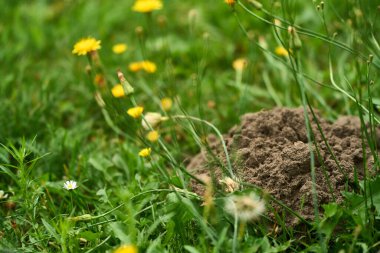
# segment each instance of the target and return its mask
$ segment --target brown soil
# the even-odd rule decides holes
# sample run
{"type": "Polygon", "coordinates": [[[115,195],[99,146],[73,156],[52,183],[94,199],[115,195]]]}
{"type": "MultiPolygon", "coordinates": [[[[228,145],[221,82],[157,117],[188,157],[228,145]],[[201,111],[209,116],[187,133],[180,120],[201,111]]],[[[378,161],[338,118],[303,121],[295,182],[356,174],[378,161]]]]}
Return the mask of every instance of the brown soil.
{"type": "MultiPolygon", "coordinates": [[[[301,214],[308,220],[314,219],[314,212],[312,194],[312,185],[310,163],[310,153],[308,145],[303,109],[276,108],[276,109],[243,115],[240,125],[234,127],[224,136],[226,145],[230,155],[234,172],[240,181],[258,186],[268,192],[274,197],[301,214]]],[[[318,115],[318,119],[324,134],[340,165],[338,166],[329,152],[315,123],[312,122],[312,127],[321,157],[318,158],[315,146],[313,146],[315,157],[316,188],[319,205],[333,201],[332,192],[337,202],[342,202],[343,198],[341,193],[345,188],[347,182],[348,188],[353,185],[355,169],[360,179],[363,174],[363,163],[362,140],[360,136],[360,122],[358,118],[345,116],[340,118],[334,123],[329,123],[318,115]]],[[[193,158],[188,166],[188,170],[193,174],[202,177],[213,175],[218,188],[218,182],[223,176],[222,170],[206,151],[202,152],[193,158]]],[[[225,157],[219,141],[213,136],[209,141],[212,152],[225,163],[225,157]]],[[[194,191],[199,194],[203,193],[203,186],[193,180],[191,184],[194,191]]],[[[292,216],[287,214],[287,223],[294,225],[299,221],[292,216]]],[[[371,168],[373,164],[373,158],[367,149],[367,165],[371,168]]],[[[308,118],[312,121],[312,117],[310,113],[308,118]]]]}

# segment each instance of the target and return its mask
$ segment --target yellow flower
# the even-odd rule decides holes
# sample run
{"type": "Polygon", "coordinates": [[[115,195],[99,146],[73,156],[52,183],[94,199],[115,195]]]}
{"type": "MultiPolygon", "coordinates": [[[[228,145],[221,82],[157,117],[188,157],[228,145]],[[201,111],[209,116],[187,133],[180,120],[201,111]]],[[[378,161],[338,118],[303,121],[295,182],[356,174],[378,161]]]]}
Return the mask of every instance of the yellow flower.
{"type": "Polygon", "coordinates": [[[279,46],[275,48],[275,52],[277,55],[286,57],[290,54],[289,53],[284,47],[280,46],[279,46]]]}
{"type": "Polygon", "coordinates": [[[132,72],[136,72],[141,70],[142,69],[141,64],[140,62],[134,62],[129,64],[129,68],[132,72]]]}
{"type": "Polygon", "coordinates": [[[121,246],[114,251],[114,253],[138,253],[138,250],[136,246],[132,245],[123,245],[121,246]]]}
{"type": "Polygon", "coordinates": [[[129,113],[127,114],[134,118],[139,118],[143,112],[144,108],[139,106],[135,107],[128,109],[127,113],[129,113]]]}
{"type": "Polygon", "coordinates": [[[152,73],[156,72],[157,68],[156,64],[150,61],[144,61],[140,64],[142,65],[142,69],[149,73],[152,73]]]}
{"type": "Polygon", "coordinates": [[[118,84],[114,86],[111,91],[113,96],[117,98],[119,98],[125,96],[125,93],[122,85],[120,84],[118,84]]]}
{"type": "Polygon", "coordinates": [[[233,6],[236,2],[236,0],[225,0],[225,4],[226,3],[231,6],[233,6]]]}
{"type": "Polygon", "coordinates": [[[172,103],[173,103],[171,98],[169,98],[165,97],[167,98],[162,98],[161,101],[161,105],[164,111],[169,111],[171,109],[172,105],[172,103]]]}
{"type": "Polygon", "coordinates": [[[123,43],[118,43],[120,44],[115,44],[112,48],[113,52],[116,54],[121,54],[126,51],[128,47],[127,46],[127,45],[123,43]]]}
{"type": "Polygon", "coordinates": [[[248,62],[245,58],[238,58],[240,59],[236,59],[233,63],[233,68],[237,71],[241,71],[247,66],[248,62]]]}
{"type": "Polygon", "coordinates": [[[155,142],[157,141],[159,137],[159,133],[157,131],[153,130],[154,131],[150,131],[146,136],[147,139],[151,142],[155,142]]]}
{"type": "Polygon", "coordinates": [[[162,9],[162,7],[163,5],[161,0],[137,0],[134,4],[132,8],[133,11],[138,12],[144,13],[153,12],[151,11],[162,9]]]}
{"type": "Polygon", "coordinates": [[[137,154],[142,157],[146,157],[150,155],[151,153],[151,148],[145,148],[141,150],[141,151],[137,154]]]}
{"type": "Polygon", "coordinates": [[[101,48],[100,43],[102,42],[99,40],[97,40],[93,38],[89,37],[90,38],[84,38],[79,41],[75,44],[73,49],[72,52],[74,54],[81,55],[85,55],[90,52],[95,51],[101,48]]]}
{"type": "Polygon", "coordinates": [[[129,69],[134,72],[136,72],[142,70],[143,70],[149,73],[153,73],[156,72],[157,68],[156,64],[150,61],[141,61],[139,62],[134,62],[130,64],[129,65],[129,69]]]}

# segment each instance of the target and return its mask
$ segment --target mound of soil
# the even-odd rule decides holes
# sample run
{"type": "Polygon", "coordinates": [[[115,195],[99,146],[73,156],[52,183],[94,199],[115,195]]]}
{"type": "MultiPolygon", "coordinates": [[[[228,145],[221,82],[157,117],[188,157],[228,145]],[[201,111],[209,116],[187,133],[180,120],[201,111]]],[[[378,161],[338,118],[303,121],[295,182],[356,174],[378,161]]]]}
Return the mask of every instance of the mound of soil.
{"type": "MultiPolygon", "coordinates": [[[[305,219],[310,220],[314,218],[314,213],[309,149],[303,109],[276,108],[276,109],[243,115],[240,125],[233,127],[224,138],[231,160],[234,172],[240,181],[256,185],[268,192],[274,197],[301,214],[305,219]]],[[[316,188],[319,205],[333,201],[342,202],[341,191],[345,190],[346,185],[349,189],[353,184],[356,172],[359,179],[363,176],[364,163],[359,118],[345,116],[340,118],[334,123],[330,123],[317,115],[319,123],[335,157],[339,163],[335,162],[324,141],[310,113],[309,115],[318,149],[313,144],[313,151],[315,155],[316,188]]],[[[202,179],[213,174],[216,184],[224,177],[222,169],[206,151],[203,151],[192,159],[188,166],[188,171],[202,179]]],[[[220,143],[215,137],[211,137],[209,141],[212,153],[224,163],[226,159],[220,143]]],[[[204,190],[203,185],[193,181],[190,185],[196,193],[202,194],[204,190]]],[[[370,169],[373,165],[373,158],[369,150],[365,150],[367,165],[370,169]]],[[[299,221],[292,216],[287,214],[287,223],[294,225],[299,221]]]]}

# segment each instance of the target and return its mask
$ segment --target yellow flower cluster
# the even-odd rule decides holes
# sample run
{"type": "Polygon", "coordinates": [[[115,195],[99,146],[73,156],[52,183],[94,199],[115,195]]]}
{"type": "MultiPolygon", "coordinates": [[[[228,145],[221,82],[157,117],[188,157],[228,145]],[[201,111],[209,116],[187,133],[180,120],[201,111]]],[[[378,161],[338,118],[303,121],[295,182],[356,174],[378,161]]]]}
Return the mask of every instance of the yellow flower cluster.
{"type": "Polygon", "coordinates": [[[152,73],[156,72],[157,68],[156,64],[150,61],[141,61],[139,62],[134,62],[130,64],[129,65],[129,69],[134,72],[136,72],[142,70],[143,70],[148,73],[152,73]]]}
{"type": "Polygon", "coordinates": [[[89,37],[88,38],[84,38],[79,41],[75,44],[73,49],[72,52],[73,54],[82,55],[86,55],[91,52],[95,51],[101,48],[100,44],[101,42],[102,41],[89,37]]]}
{"type": "Polygon", "coordinates": [[[136,0],[132,8],[133,11],[143,13],[148,13],[153,11],[156,10],[162,9],[163,5],[161,0],[136,0]]]}

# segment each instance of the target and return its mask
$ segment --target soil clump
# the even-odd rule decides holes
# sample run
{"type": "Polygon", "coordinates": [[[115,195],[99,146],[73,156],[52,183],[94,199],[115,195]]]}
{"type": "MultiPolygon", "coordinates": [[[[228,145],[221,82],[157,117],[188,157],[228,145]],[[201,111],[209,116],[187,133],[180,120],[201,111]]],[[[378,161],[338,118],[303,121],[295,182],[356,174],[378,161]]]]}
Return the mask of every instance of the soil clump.
{"type": "MultiPolygon", "coordinates": [[[[274,197],[302,215],[307,220],[314,219],[314,212],[310,163],[310,153],[303,109],[276,108],[271,110],[246,114],[242,116],[240,124],[234,127],[223,137],[230,157],[234,173],[241,182],[253,184],[263,189],[274,197]]],[[[369,149],[365,150],[366,160],[363,156],[362,143],[359,118],[352,116],[343,116],[333,123],[331,123],[324,119],[316,112],[318,121],[325,137],[338,163],[334,159],[323,139],[317,125],[309,111],[309,117],[314,135],[316,146],[312,145],[315,158],[316,189],[319,206],[334,200],[340,204],[343,200],[342,191],[351,188],[355,181],[355,172],[359,179],[363,178],[363,170],[365,161],[370,171],[373,166],[373,158],[369,149]]],[[[204,150],[191,159],[187,169],[202,180],[206,177],[213,177],[217,187],[222,187],[220,181],[225,175],[222,171],[221,166],[204,150]]],[[[225,164],[226,158],[219,140],[212,136],[208,140],[212,153],[225,164]]],[[[204,186],[193,179],[191,186],[196,193],[203,194],[204,186]]],[[[293,216],[287,214],[286,222],[290,225],[296,225],[299,221],[293,216]]],[[[273,206],[277,209],[280,208],[274,204],[273,206]]]]}

